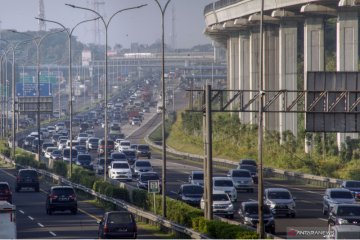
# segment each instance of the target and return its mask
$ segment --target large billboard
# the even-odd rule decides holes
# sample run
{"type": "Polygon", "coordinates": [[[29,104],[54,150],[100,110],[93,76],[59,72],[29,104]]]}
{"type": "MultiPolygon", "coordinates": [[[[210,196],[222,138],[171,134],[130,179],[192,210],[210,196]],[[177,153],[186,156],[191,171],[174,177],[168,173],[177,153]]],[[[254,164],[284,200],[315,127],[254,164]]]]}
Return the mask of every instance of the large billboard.
{"type": "MultiPolygon", "coordinates": [[[[39,95],[37,94],[38,84],[36,83],[17,83],[16,86],[16,96],[21,97],[33,97],[39,95]]],[[[40,83],[40,96],[45,97],[53,96],[52,95],[52,85],[48,83],[40,83]]]]}
{"type": "Polygon", "coordinates": [[[311,132],[340,132],[344,133],[355,132],[360,132],[360,72],[307,72],[306,93],[306,131],[311,132]]]}

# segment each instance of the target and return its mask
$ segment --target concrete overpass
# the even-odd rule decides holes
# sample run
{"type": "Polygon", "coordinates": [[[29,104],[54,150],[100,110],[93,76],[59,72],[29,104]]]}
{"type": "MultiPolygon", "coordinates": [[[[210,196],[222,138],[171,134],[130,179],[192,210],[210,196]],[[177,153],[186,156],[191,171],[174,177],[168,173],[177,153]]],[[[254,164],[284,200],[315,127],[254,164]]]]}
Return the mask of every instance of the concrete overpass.
{"type": "MultiPolygon", "coordinates": [[[[264,53],[263,72],[265,90],[278,90],[282,89],[297,90],[298,37],[299,29],[303,30],[304,48],[300,50],[304,55],[304,77],[307,71],[325,71],[324,51],[326,47],[324,43],[324,18],[336,18],[336,71],[358,71],[358,12],[360,4],[360,0],[264,0],[264,18],[263,49],[264,53]]],[[[261,0],[220,0],[206,6],[204,12],[206,26],[205,33],[227,49],[228,70],[227,83],[229,89],[252,90],[259,90],[259,48],[260,44],[259,35],[259,28],[261,0]]],[[[283,113],[265,113],[264,124],[267,129],[282,132],[290,129],[296,136],[297,128],[297,118],[295,114],[283,113]]],[[[243,122],[256,124],[256,113],[240,113],[240,117],[243,122]]],[[[341,134],[337,139],[341,142],[345,135],[341,134]]],[[[278,107],[284,103],[280,99],[278,107]]],[[[252,97],[249,93],[248,98],[252,97]]]]}

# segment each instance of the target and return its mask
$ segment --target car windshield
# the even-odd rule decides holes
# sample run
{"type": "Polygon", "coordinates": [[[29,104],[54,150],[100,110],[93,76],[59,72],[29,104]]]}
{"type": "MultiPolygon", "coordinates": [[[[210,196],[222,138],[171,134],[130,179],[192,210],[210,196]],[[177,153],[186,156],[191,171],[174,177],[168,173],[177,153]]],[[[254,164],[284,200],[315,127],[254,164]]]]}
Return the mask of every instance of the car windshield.
{"type": "Polygon", "coordinates": [[[129,168],[128,164],[126,163],[114,163],[113,166],[113,168],[129,168]]]}
{"type": "MultiPolygon", "coordinates": [[[[245,213],[249,214],[253,215],[251,214],[256,214],[257,216],[258,212],[258,205],[256,204],[249,204],[245,206],[245,213]]],[[[263,209],[264,210],[264,214],[270,214],[270,209],[265,205],[263,209]]]]}
{"type": "Polygon", "coordinates": [[[89,139],[89,142],[93,144],[96,143],[98,143],[99,139],[95,138],[91,138],[93,139],[89,139]]]}
{"type": "Polygon", "coordinates": [[[141,167],[151,167],[151,166],[150,162],[146,161],[137,161],[136,164],[136,166],[141,167]]]}
{"type": "Polygon", "coordinates": [[[346,182],[346,187],[353,188],[360,188],[360,181],[350,181],[346,182]]]}
{"type": "Polygon", "coordinates": [[[124,150],[126,151],[122,151],[125,155],[131,157],[135,157],[136,155],[135,151],[128,151],[124,150]]]}
{"type": "Polygon", "coordinates": [[[268,194],[268,198],[271,199],[290,199],[291,197],[289,192],[283,191],[270,191],[268,194]]]}
{"type": "Polygon", "coordinates": [[[81,133],[77,136],[82,137],[87,137],[89,136],[85,133],[81,133]]]}
{"type": "Polygon", "coordinates": [[[233,187],[233,183],[232,180],[215,180],[214,182],[214,186],[219,187],[233,187]]]}
{"type": "Polygon", "coordinates": [[[37,172],[32,170],[24,170],[26,171],[21,171],[20,174],[22,177],[37,177],[37,172]]]}
{"type": "Polygon", "coordinates": [[[9,188],[8,184],[0,183],[0,191],[9,190],[9,188]]]}
{"type": "Polygon", "coordinates": [[[120,126],[112,126],[110,129],[110,130],[115,131],[120,131],[120,126]]]}
{"type": "Polygon", "coordinates": [[[339,206],[338,208],[337,215],[340,216],[358,216],[356,217],[360,216],[360,206],[339,206]]]}
{"type": "Polygon", "coordinates": [[[78,160],[81,161],[91,161],[91,156],[89,155],[78,155],[78,160]]]}
{"type": "Polygon", "coordinates": [[[86,147],[85,146],[77,145],[75,148],[79,151],[86,151],[86,147]]]}
{"type": "MultiPolygon", "coordinates": [[[[63,157],[69,157],[70,155],[70,149],[64,149],[63,155],[65,156],[63,157]]],[[[77,155],[77,150],[73,149],[72,150],[72,157],[76,157],[77,155]]]]}
{"type": "Polygon", "coordinates": [[[186,194],[203,194],[203,188],[201,186],[195,185],[193,186],[184,186],[183,189],[183,193],[186,194]]]}
{"type": "Polygon", "coordinates": [[[111,224],[125,224],[132,223],[133,221],[133,220],[130,213],[122,212],[120,213],[110,213],[108,216],[108,223],[111,224]]]}
{"type": "Polygon", "coordinates": [[[340,198],[349,199],[353,198],[353,194],[352,196],[351,192],[345,191],[332,191],[330,194],[331,198],[340,198]]]}
{"type": "Polygon", "coordinates": [[[120,145],[123,146],[130,146],[130,142],[121,142],[120,145]]]}
{"type": "Polygon", "coordinates": [[[121,153],[115,153],[117,154],[112,154],[112,158],[115,159],[126,159],[126,155],[121,153]]]}
{"type": "Polygon", "coordinates": [[[202,173],[194,173],[193,176],[193,180],[203,180],[204,178],[204,174],[202,173]]]}
{"type": "Polygon", "coordinates": [[[225,194],[213,194],[213,201],[230,201],[230,200],[227,194],[223,193],[225,194]]]}
{"type": "Polygon", "coordinates": [[[159,176],[156,174],[147,174],[145,175],[141,175],[140,180],[144,182],[144,181],[155,180],[159,180],[159,176]]]}
{"type": "Polygon", "coordinates": [[[249,178],[251,177],[250,172],[246,171],[233,171],[232,173],[232,177],[242,177],[246,178],[245,177],[249,178]]]}
{"type": "Polygon", "coordinates": [[[59,150],[54,150],[52,153],[52,155],[61,155],[61,151],[59,150]]]}
{"type": "Polygon", "coordinates": [[[256,161],[254,160],[249,160],[251,159],[246,160],[242,159],[244,160],[241,160],[241,164],[256,165],[256,161]]]}
{"type": "Polygon", "coordinates": [[[149,150],[149,146],[139,145],[137,147],[138,150],[143,151],[148,151],[149,150]]]}
{"type": "Polygon", "coordinates": [[[254,166],[250,165],[240,165],[239,169],[245,169],[250,171],[251,172],[256,172],[257,170],[258,169],[254,166]]]}

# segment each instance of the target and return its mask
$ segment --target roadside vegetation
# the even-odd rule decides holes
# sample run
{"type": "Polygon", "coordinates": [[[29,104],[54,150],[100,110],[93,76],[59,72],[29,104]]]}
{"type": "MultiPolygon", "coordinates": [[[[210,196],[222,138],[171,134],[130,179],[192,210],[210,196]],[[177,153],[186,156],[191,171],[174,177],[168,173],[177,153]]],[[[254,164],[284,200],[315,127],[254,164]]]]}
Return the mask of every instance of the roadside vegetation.
{"type": "MultiPolygon", "coordinates": [[[[338,151],[335,133],[325,134],[306,134],[302,126],[302,121],[300,116],[300,130],[297,138],[290,132],[283,132],[283,140],[280,145],[280,133],[267,131],[264,133],[263,152],[263,158],[265,167],[271,167],[296,171],[329,177],[348,179],[360,179],[360,141],[353,139],[347,139],[340,152],[338,151]],[[307,155],[304,151],[305,138],[312,142],[312,152],[307,155]]],[[[213,113],[213,156],[219,158],[223,158],[235,161],[244,158],[250,158],[257,159],[258,145],[258,128],[254,125],[242,124],[236,114],[217,113],[213,113]]],[[[177,115],[176,122],[171,126],[167,144],[177,150],[202,155],[204,151],[202,123],[202,115],[195,113],[182,112],[177,115]]]]}

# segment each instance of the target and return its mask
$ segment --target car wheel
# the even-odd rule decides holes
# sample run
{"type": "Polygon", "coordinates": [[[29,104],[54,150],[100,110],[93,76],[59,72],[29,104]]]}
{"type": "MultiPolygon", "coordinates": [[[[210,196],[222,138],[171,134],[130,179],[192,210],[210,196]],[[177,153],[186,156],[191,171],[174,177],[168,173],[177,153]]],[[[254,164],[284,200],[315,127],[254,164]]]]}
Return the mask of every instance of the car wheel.
{"type": "Polygon", "coordinates": [[[274,235],[275,235],[276,231],[275,233],[275,228],[271,228],[270,233],[274,235]]]}
{"type": "Polygon", "coordinates": [[[323,215],[327,215],[328,214],[327,209],[326,211],[324,206],[323,209],[323,215]]]}
{"type": "Polygon", "coordinates": [[[291,215],[292,218],[295,218],[296,216],[295,212],[294,214],[293,212],[291,215]]]}
{"type": "Polygon", "coordinates": [[[35,186],[35,192],[39,192],[40,189],[38,185],[36,188],[35,186]]]}
{"type": "Polygon", "coordinates": [[[75,209],[72,209],[71,212],[73,215],[76,215],[78,211],[76,207],[75,209]]]}

